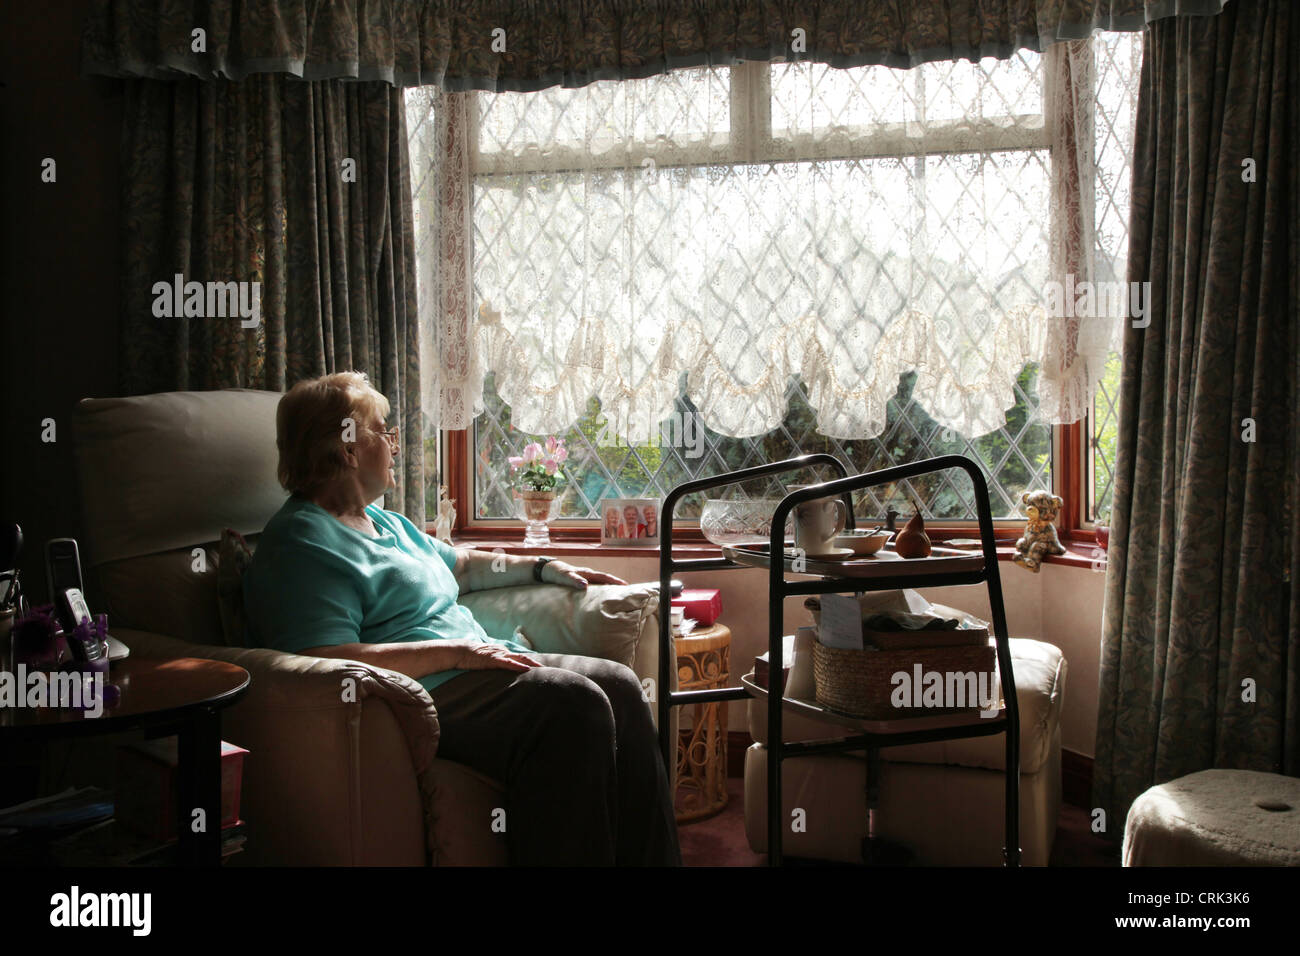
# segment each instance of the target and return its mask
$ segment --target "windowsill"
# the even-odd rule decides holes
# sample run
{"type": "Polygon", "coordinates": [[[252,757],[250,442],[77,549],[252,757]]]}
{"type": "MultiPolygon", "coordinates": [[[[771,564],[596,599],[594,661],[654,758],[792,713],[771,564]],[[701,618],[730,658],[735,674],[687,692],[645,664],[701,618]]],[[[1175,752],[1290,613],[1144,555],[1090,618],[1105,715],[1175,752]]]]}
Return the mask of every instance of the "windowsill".
{"type": "MultiPolygon", "coordinates": [[[[453,546],[492,551],[499,549],[506,554],[590,557],[597,554],[605,557],[659,559],[660,547],[604,546],[590,537],[553,537],[551,544],[543,548],[525,547],[520,543],[522,530],[512,530],[508,537],[467,534],[453,535],[453,546]]],[[[1062,544],[1067,550],[1067,554],[1046,556],[1043,563],[1095,570],[1105,570],[1106,558],[1104,553],[1099,554],[1093,535],[1085,530],[1063,536],[1062,544]]],[[[679,559],[721,558],[722,553],[719,547],[704,539],[689,537],[673,542],[673,555],[679,559]]],[[[997,537],[997,553],[999,562],[1011,562],[1015,554],[1014,537],[997,537]]],[[[970,536],[969,532],[949,532],[946,537],[970,536]]],[[[936,540],[940,542],[945,538],[936,533],[936,540]]]]}
{"type": "MultiPolygon", "coordinates": [[[[1072,534],[1063,535],[1061,543],[1067,550],[1067,554],[1046,558],[1049,563],[1060,564],[1071,567],[1080,567],[1103,572],[1107,566],[1107,554],[1097,546],[1094,533],[1084,531],[1079,531],[1072,534]]],[[[1014,548],[1008,548],[1009,553],[1014,553],[1014,548]]],[[[1001,548],[999,551],[1001,561],[1001,548]]]]}

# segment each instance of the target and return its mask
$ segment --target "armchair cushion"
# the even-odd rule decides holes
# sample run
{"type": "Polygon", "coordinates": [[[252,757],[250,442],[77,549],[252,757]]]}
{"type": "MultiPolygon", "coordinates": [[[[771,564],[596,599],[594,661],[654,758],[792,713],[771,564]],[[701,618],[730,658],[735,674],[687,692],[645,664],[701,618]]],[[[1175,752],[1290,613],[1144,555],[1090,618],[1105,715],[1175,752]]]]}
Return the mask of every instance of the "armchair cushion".
{"type": "Polygon", "coordinates": [[[110,630],[116,635],[122,627],[162,635],[204,646],[225,645],[218,599],[218,555],[215,545],[197,546],[113,561],[92,568],[88,573],[93,590],[87,593],[90,606],[108,612],[110,630]]]}
{"type": "Polygon", "coordinates": [[[593,585],[584,590],[549,584],[491,589],[462,594],[460,600],[489,635],[495,638],[517,639],[515,631],[520,630],[530,646],[540,653],[575,654],[604,658],[635,668],[639,643],[648,623],[656,618],[658,610],[658,588],[648,584],[618,585],[593,585]]]}
{"type": "Polygon", "coordinates": [[[198,644],[245,647],[242,574],[249,561],[257,535],[245,537],[227,528],[217,543],[174,550],[109,562],[92,569],[91,605],[102,604],[114,631],[124,627],[172,637],[198,644]]]}
{"type": "Polygon", "coordinates": [[[87,539],[86,563],[92,565],[194,546],[194,542],[217,542],[224,527],[247,533],[259,532],[288,496],[276,479],[277,454],[275,416],[281,393],[246,389],[172,392],[119,398],[83,399],[76,408],[73,429],[87,539]]]}
{"type": "Polygon", "coordinates": [[[219,609],[225,645],[235,647],[248,646],[248,629],[243,594],[243,573],[252,561],[252,549],[245,537],[232,529],[223,529],[219,550],[218,585],[219,609]]]}

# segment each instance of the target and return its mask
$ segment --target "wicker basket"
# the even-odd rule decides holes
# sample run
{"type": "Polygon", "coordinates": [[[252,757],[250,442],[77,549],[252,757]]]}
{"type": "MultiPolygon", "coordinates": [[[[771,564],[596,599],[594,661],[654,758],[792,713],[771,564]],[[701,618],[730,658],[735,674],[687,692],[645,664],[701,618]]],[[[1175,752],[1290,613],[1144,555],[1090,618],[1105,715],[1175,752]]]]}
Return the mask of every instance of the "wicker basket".
{"type": "MultiPolygon", "coordinates": [[[[985,688],[996,688],[994,673],[995,648],[990,645],[981,645],[886,651],[830,648],[814,641],[813,655],[817,703],[848,716],[878,720],[980,711],[978,687],[982,679],[985,688]],[[967,706],[894,706],[891,698],[898,687],[892,677],[902,671],[915,683],[918,664],[921,674],[937,672],[944,676],[946,692],[949,675],[975,673],[974,694],[968,681],[960,683],[967,706]]],[[[958,678],[952,678],[953,690],[958,690],[958,678]]],[[[921,698],[922,690],[915,689],[915,698],[921,698]]],[[[909,705],[914,698],[908,694],[909,705]]]]}

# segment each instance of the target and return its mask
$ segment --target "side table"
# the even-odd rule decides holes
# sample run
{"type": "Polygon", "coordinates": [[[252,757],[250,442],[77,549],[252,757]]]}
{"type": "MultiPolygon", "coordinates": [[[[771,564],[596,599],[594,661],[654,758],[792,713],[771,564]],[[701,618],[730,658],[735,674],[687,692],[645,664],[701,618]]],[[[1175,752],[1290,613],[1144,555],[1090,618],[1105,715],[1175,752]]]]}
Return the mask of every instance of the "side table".
{"type": "MultiPolygon", "coordinates": [[[[676,802],[676,819],[679,824],[713,816],[727,806],[727,705],[724,701],[692,705],[691,729],[679,734],[677,756],[678,798],[676,802]]],[[[675,637],[679,691],[724,688],[729,677],[730,630],[721,623],[693,630],[688,637],[675,637]]]]}
{"type": "Polygon", "coordinates": [[[163,659],[128,658],[112,664],[106,681],[120,688],[120,701],[97,717],[89,717],[82,711],[60,707],[0,708],[0,743],[95,735],[142,729],[152,736],[178,735],[177,783],[178,857],[181,866],[220,866],[221,846],[220,711],[238,701],[246,691],[251,679],[246,669],[226,662],[191,658],[163,659]],[[194,833],[190,825],[192,809],[203,809],[208,825],[203,833],[194,833]]]}

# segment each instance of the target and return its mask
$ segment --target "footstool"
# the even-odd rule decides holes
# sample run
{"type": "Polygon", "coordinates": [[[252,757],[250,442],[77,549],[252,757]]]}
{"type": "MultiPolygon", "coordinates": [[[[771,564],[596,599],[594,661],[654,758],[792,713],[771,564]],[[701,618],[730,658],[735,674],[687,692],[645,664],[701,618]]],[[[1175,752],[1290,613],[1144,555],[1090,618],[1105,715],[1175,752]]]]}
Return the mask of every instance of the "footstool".
{"type": "Polygon", "coordinates": [[[1300,865],[1300,778],[1247,770],[1213,769],[1194,773],[1148,789],[1132,805],[1127,817],[1123,845],[1124,866],[1271,866],[1300,865]]]}
{"type": "MultiPolygon", "coordinates": [[[[968,866],[1002,866],[1005,818],[1005,737],[998,735],[883,748],[873,835],[908,851],[919,865],[968,866]]],[[[1057,647],[1037,640],[1010,637],[1009,643],[1020,710],[1020,826],[1022,866],[1047,866],[1051,854],[1061,799],[1061,711],[1068,663],[1057,647]]],[[[784,833],[783,850],[788,856],[853,863],[861,862],[860,841],[870,830],[865,800],[867,765],[862,751],[788,758],[782,765],[783,805],[804,810],[804,829],[784,833]]],[[[749,700],[749,731],[755,742],[745,756],[745,817],[747,840],[754,853],[767,852],[767,712],[764,698],[749,700]]],[[[788,742],[843,737],[846,728],[788,712],[783,719],[783,735],[788,742]]]]}

